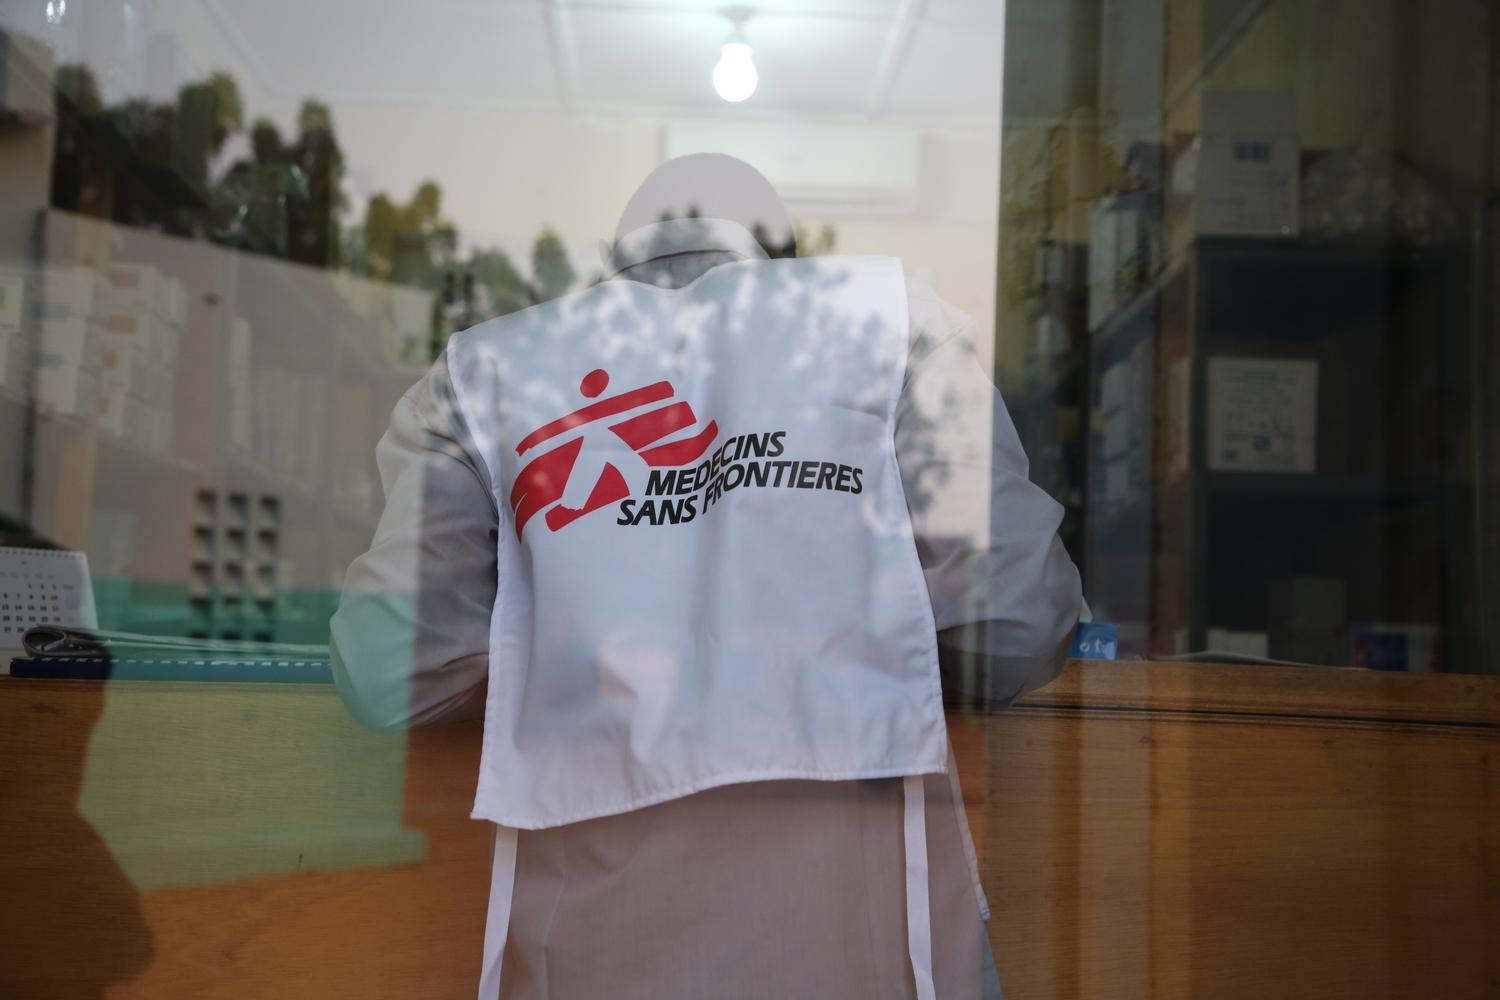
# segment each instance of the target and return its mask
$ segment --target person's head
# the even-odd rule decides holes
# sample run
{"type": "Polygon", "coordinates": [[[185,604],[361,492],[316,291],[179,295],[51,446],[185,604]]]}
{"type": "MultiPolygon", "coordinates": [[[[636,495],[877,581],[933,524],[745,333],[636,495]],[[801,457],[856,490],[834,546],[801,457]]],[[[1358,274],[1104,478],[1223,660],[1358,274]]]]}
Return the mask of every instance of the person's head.
{"type": "Polygon", "coordinates": [[[624,208],[615,231],[615,241],[640,228],[669,219],[684,218],[712,218],[733,221],[751,232],[770,257],[795,256],[795,242],[792,222],[775,189],[763,175],[748,163],[724,154],[704,153],[676,157],[655,168],[644,180],[624,208]]]}

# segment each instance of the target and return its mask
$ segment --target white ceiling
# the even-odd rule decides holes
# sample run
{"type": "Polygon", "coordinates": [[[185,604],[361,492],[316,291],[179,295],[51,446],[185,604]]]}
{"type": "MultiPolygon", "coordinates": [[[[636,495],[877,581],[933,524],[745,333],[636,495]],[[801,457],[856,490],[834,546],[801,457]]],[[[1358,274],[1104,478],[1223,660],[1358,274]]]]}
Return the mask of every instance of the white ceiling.
{"type": "Polygon", "coordinates": [[[720,46],[731,28],[723,0],[419,0],[203,0],[225,42],[254,74],[259,88],[289,98],[315,95],[334,104],[389,103],[460,107],[525,107],[595,115],[621,114],[825,118],[885,122],[998,124],[1004,0],[761,0],[743,29],[754,47],[761,87],[743,106],[719,101],[709,79],[720,46]]]}

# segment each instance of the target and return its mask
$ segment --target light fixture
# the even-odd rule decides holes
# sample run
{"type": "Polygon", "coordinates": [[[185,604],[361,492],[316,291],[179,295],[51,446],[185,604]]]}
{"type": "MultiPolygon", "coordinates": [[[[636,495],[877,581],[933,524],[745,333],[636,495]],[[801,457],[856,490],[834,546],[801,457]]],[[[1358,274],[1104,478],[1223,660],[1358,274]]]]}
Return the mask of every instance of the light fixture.
{"type": "Polygon", "coordinates": [[[742,102],[753,94],[758,84],[758,73],[753,61],[753,50],[743,33],[743,22],[750,12],[737,9],[732,12],[726,12],[734,23],[734,29],[723,44],[720,57],[713,70],[712,79],[715,90],[723,100],[734,103],[742,102]]]}

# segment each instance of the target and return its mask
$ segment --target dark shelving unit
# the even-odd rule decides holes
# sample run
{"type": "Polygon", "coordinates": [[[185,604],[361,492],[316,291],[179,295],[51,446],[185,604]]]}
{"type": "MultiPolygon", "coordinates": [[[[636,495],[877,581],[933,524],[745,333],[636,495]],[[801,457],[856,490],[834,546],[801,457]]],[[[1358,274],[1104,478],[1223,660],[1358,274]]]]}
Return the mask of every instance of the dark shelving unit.
{"type": "Polygon", "coordinates": [[[1444,660],[1476,656],[1477,630],[1454,595],[1473,591],[1473,483],[1462,475],[1471,393],[1466,255],[1448,248],[1403,249],[1276,239],[1198,239],[1141,294],[1104,320],[1091,338],[1089,403],[1097,412],[1107,373],[1146,343],[1148,364],[1138,387],[1152,426],[1131,444],[1133,467],[1150,470],[1125,498],[1105,488],[1109,461],[1097,420],[1088,444],[1089,511],[1086,592],[1121,620],[1123,652],[1156,655],[1206,649],[1210,628],[1270,633],[1270,654],[1278,655],[1272,596],[1295,580],[1334,581],[1342,587],[1344,630],[1358,623],[1424,623],[1438,627],[1444,660]],[[1216,358],[1317,361],[1316,465],[1308,472],[1210,469],[1208,460],[1209,364],[1216,358]]]}

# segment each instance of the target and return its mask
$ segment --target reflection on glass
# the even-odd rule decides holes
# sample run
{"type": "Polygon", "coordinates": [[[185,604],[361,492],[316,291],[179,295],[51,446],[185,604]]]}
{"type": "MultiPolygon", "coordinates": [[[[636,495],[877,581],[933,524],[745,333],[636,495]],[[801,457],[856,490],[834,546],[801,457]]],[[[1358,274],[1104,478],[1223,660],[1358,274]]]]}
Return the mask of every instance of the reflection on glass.
{"type": "MultiPolygon", "coordinates": [[[[770,1],[730,8],[677,2],[359,3],[25,0],[0,8],[0,561],[86,558],[90,623],[1,570],[0,721],[0,824],[13,848],[0,865],[0,994],[94,996],[467,994],[476,981],[493,825],[472,822],[494,571],[453,573],[522,533],[575,536],[597,520],[644,537],[723,524],[731,503],[869,503],[872,464],[800,449],[786,411],[738,427],[734,399],[680,373],[629,361],[643,305],[729,265],[630,231],[725,216],[701,191],[640,181],[678,156],[726,153],[755,166],[779,193],[784,227],[744,226],[759,252],[828,279],[770,289],[762,308],[840,327],[808,303],[837,286],[843,257],[899,256],[914,327],[955,331],[974,392],[910,383],[897,458],[921,560],[959,572],[968,544],[956,528],[982,456],[1006,453],[998,497],[1050,495],[1062,518],[1038,565],[1071,558],[1087,601],[1066,668],[1029,656],[1066,628],[1043,612],[943,629],[938,651],[960,789],[929,787],[930,844],[951,846],[961,798],[994,914],[977,940],[965,858],[933,855],[933,948],[940,996],[990,941],[1008,996],[1483,995],[1492,979],[1494,812],[1496,486],[1492,274],[1494,11],[1471,0],[770,1]],[[548,437],[514,458],[527,488],[491,490],[482,450],[457,427],[445,353],[472,328],[571,306],[614,302],[609,357],[562,357],[549,381],[518,379],[530,431],[665,382],[671,394],[548,437]],[[94,626],[71,658],[21,648],[36,623],[94,626]],[[403,502],[427,545],[393,562],[377,557],[403,502]],[[658,451],[712,432],[704,453],[664,466],[658,451]],[[413,455],[429,453],[419,489],[399,485],[413,455]]],[[[614,948],[648,902],[709,967],[757,952],[714,931],[718,911],[672,910],[659,896],[693,882],[678,858],[715,847],[740,911],[786,924],[756,865],[801,866],[810,952],[893,956],[884,974],[830,985],[871,996],[911,965],[901,918],[904,888],[869,873],[902,869],[905,796],[872,781],[842,799],[786,781],[766,803],[723,788],[612,819],[589,857],[599,878],[630,848],[660,884],[565,912],[614,948]],[[808,833],[856,812],[886,836],[857,853],[808,833]]],[[[625,698],[642,676],[682,678],[688,652],[634,647],[625,635],[610,671],[588,673],[590,696],[625,698]]],[[[617,995],[620,981],[573,939],[564,964],[585,971],[553,995],[617,995]]],[[[582,869],[581,852],[537,836],[519,866],[582,869]]],[[[1006,501],[992,519],[1023,552],[1030,517],[1006,501]]],[[[545,910],[554,882],[521,879],[515,912],[545,910]]],[[[934,609],[992,599],[1003,587],[935,595],[934,609]]],[[[742,968],[689,993],[756,985],[742,968]]],[[[881,574],[835,566],[872,588],[881,574]]],[[[809,347],[786,364],[828,362],[809,347]]]]}

